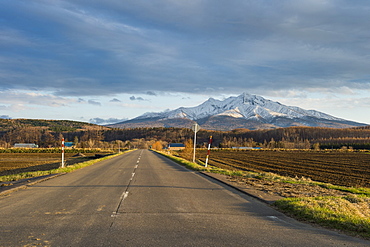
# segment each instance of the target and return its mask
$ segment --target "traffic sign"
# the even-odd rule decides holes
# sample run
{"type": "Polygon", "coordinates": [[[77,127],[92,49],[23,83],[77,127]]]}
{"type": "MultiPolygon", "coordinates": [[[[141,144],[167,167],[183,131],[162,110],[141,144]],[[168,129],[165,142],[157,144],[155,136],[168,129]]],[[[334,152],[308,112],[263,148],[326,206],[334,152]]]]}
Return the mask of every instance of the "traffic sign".
{"type": "Polygon", "coordinates": [[[194,125],[193,123],[192,129],[195,133],[199,131],[200,130],[200,126],[196,123],[194,125]]]}

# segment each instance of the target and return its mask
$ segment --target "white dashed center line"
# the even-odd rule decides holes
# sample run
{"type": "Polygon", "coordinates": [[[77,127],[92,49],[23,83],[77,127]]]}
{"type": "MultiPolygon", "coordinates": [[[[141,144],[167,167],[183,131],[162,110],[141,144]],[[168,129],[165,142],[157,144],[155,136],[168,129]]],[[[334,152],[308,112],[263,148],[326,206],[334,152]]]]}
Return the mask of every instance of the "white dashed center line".
{"type": "MultiPolygon", "coordinates": [[[[116,217],[119,213],[118,214],[119,209],[121,206],[124,200],[128,197],[129,191],[128,191],[132,181],[136,173],[136,169],[138,168],[141,157],[142,152],[141,152],[136,163],[137,163],[134,168],[134,170],[127,186],[125,190],[122,194],[119,200],[119,202],[116,208],[116,211],[113,212],[111,216],[112,217],[116,217]]],[[[112,228],[112,226],[114,222],[112,222],[111,226],[112,228]]]]}

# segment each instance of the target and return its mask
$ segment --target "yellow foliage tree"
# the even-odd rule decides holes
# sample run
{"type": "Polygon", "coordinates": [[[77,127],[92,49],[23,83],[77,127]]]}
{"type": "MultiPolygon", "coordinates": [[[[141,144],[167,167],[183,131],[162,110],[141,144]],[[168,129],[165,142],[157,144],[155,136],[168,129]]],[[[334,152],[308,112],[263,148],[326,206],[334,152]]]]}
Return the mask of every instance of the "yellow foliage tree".
{"type": "Polygon", "coordinates": [[[160,151],[163,149],[163,146],[161,142],[160,141],[156,141],[152,146],[153,149],[160,151]]]}
{"type": "Polygon", "coordinates": [[[192,159],[193,149],[193,141],[192,139],[188,139],[185,143],[185,149],[181,152],[183,152],[183,157],[186,159],[190,160],[192,159]]]}

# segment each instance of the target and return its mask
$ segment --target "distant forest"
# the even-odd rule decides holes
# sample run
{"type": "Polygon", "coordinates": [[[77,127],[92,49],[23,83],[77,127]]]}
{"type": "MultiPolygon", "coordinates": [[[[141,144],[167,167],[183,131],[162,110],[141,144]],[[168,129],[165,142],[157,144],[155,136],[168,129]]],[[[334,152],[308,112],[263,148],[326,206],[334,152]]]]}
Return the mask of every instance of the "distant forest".
{"type": "MultiPolygon", "coordinates": [[[[184,128],[166,128],[162,127],[156,128],[114,129],[96,125],[71,121],[43,120],[8,120],[0,119],[0,147],[7,148],[14,146],[15,143],[34,143],[42,147],[59,147],[63,137],[67,141],[74,142],[76,147],[89,148],[107,148],[119,145],[123,148],[147,148],[157,142],[164,146],[170,143],[184,143],[188,140],[194,138],[194,131],[184,128]]],[[[210,136],[214,137],[212,147],[228,148],[233,147],[253,147],[276,148],[290,148],[306,149],[311,148],[320,149],[333,148],[370,149],[370,126],[362,127],[342,129],[307,127],[294,127],[263,130],[256,130],[238,129],[231,131],[218,131],[200,130],[197,134],[197,147],[206,147],[210,136]]]]}

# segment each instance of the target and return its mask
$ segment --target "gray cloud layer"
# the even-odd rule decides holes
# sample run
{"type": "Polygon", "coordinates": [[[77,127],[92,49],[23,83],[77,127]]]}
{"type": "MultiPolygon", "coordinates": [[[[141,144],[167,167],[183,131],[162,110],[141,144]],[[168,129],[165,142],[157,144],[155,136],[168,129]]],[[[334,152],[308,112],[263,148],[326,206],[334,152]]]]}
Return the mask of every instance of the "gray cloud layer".
{"type": "Polygon", "coordinates": [[[234,93],[245,91],[297,89],[301,90],[337,88],[344,86],[361,89],[369,89],[370,47],[368,43],[370,35],[370,5],[369,1],[266,0],[256,1],[234,0],[175,1],[165,0],[150,1],[138,0],[130,2],[115,0],[100,1],[96,0],[50,1],[39,0],[27,1],[4,0],[2,4],[0,27],[0,89],[49,90],[60,96],[111,95],[119,93],[145,93],[152,96],[161,91],[198,93],[211,92],[234,93]]]}

